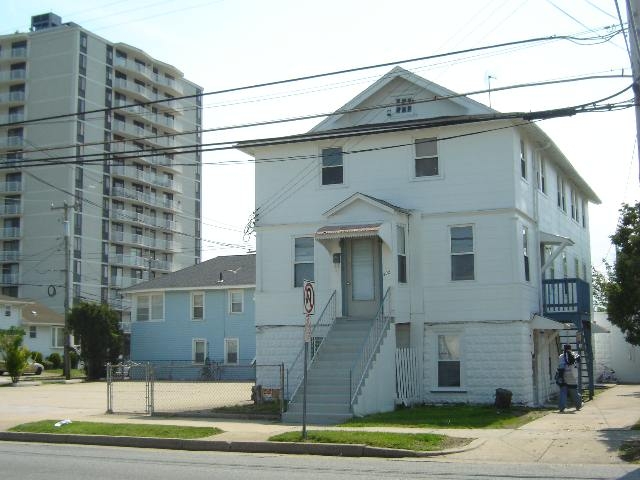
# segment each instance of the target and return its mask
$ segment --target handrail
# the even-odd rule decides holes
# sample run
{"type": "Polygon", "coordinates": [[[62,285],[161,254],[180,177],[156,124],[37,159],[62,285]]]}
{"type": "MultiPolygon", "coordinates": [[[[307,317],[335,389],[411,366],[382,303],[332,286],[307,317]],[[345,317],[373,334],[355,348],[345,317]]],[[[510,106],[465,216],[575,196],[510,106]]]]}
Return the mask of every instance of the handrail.
{"type": "MultiPolygon", "coordinates": [[[[319,337],[318,333],[319,327],[327,327],[327,333],[322,336],[322,341],[316,348],[312,348],[310,352],[310,356],[307,368],[310,368],[311,363],[315,357],[315,355],[324,342],[324,339],[334,325],[336,316],[336,290],[334,290],[314,325],[311,332],[311,338],[319,337]],[[328,323],[323,323],[326,314],[330,316],[328,323]]],[[[303,345],[295,359],[287,369],[287,386],[288,400],[292,400],[303,382],[304,372],[304,353],[305,349],[303,345]],[[289,388],[293,384],[294,386],[293,391],[289,388]]]]}
{"type": "Polygon", "coordinates": [[[390,303],[390,287],[388,287],[381,302],[368,335],[361,349],[360,355],[354,362],[350,371],[350,405],[353,405],[357,397],[359,390],[370,367],[372,361],[379,347],[390,320],[390,308],[387,304],[387,315],[385,315],[385,304],[390,303]]]}

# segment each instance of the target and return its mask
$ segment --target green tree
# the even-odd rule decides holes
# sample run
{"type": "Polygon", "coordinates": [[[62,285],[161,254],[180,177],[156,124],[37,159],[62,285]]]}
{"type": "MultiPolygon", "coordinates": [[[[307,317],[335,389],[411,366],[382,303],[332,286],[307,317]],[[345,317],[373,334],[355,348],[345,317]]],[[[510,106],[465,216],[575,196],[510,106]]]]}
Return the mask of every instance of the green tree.
{"type": "Polygon", "coordinates": [[[592,280],[593,302],[594,310],[598,312],[606,312],[608,305],[607,294],[606,290],[609,282],[609,278],[611,275],[611,268],[605,261],[604,263],[606,270],[604,273],[598,270],[594,267],[592,267],[592,280]]]}
{"type": "Polygon", "coordinates": [[[632,206],[624,203],[620,210],[620,217],[616,232],[611,237],[612,242],[616,248],[616,257],[610,280],[605,287],[609,317],[612,323],[620,328],[624,334],[627,342],[634,345],[640,345],[640,201],[632,206]]]}
{"type": "Polygon", "coordinates": [[[27,364],[29,356],[29,350],[25,347],[22,344],[25,331],[12,325],[8,330],[0,330],[0,357],[2,357],[5,363],[5,368],[11,377],[13,384],[18,383],[19,379],[27,364]]]}
{"type": "Polygon", "coordinates": [[[115,362],[121,350],[121,334],[119,328],[119,315],[107,305],[85,302],[81,302],[70,311],[69,318],[69,325],[76,339],[80,341],[82,359],[85,361],[88,379],[98,379],[105,376],[105,363],[110,362],[115,362]]]}

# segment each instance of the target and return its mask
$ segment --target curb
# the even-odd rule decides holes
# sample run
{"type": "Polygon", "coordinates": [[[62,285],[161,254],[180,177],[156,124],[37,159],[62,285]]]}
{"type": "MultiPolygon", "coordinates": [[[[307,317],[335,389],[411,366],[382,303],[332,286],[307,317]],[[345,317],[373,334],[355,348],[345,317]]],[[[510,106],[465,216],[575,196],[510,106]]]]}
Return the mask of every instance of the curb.
{"type": "Polygon", "coordinates": [[[409,450],[370,447],[362,444],[298,443],[294,442],[242,441],[226,441],[136,437],[118,437],[108,436],[11,432],[0,432],[0,441],[33,442],[63,444],[75,444],[179,450],[198,451],[215,451],[249,453],[297,454],[312,455],[355,457],[375,457],[390,458],[439,456],[472,450],[484,444],[484,439],[476,439],[464,447],[454,449],[426,452],[420,452],[409,450]]]}

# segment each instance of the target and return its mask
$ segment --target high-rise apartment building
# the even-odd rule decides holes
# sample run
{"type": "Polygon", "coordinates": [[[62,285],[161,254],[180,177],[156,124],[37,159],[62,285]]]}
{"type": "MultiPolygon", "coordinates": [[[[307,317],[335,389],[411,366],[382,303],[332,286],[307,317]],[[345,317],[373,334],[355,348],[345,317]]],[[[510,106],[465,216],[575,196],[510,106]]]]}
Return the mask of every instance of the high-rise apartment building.
{"type": "Polygon", "coordinates": [[[64,310],[66,257],[69,263],[73,299],[107,302],[118,309],[124,308],[120,290],[155,276],[199,262],[201,253],[201,88],[186,79],[177,68],[157,60],[131,45],[110,42],[73,23],[62,23],[60,17],[51,13],[32,17],[30,32],[0,36],[0,266],[0,294],[34,299],[60,312],[64,310]]]}

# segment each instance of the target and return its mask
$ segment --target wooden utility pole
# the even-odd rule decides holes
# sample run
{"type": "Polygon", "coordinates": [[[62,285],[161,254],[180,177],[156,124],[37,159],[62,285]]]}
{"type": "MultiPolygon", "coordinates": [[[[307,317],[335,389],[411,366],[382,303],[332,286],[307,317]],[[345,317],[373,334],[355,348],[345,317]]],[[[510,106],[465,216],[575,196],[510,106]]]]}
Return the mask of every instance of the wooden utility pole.
{"type": "MultiPolygon", "coordinates": [[[[638,158],[640,159],[640,41],[640,0],[626,0],[629,44],[629,51],[633,77],[633,84],[636,124],[636,139],[638,150],[638,158]]],[[[640,161],[639,162],[639,181],[640,179],[640,161]]]]}
{"type": "Polygon", "coordinates": [[[75,204],[70,206],[65,201],[61,207],[55,207],[52,203],[51,210],[64,210],[64,250],[65,266],[64,270],[65,276],[65,296],[64,305],[65,315],[64,336],[63,367],[65,379],[68,380],[71,378],[71,365],[70,361],[71,335],[69,324],[69,317],[72,300],[71,289],[72,282],[71,275],[71,229],[69,216],[70,212],[75,210],[75,204]]]}

